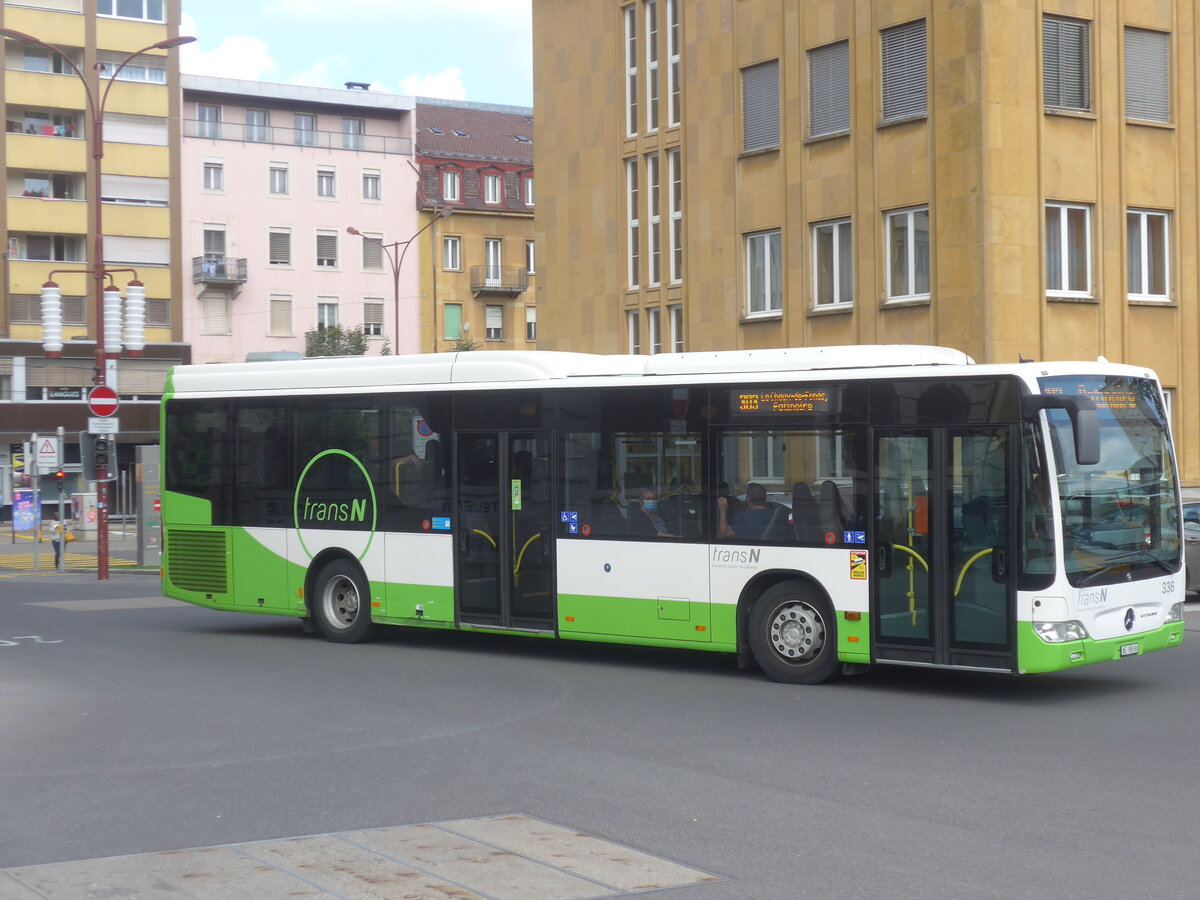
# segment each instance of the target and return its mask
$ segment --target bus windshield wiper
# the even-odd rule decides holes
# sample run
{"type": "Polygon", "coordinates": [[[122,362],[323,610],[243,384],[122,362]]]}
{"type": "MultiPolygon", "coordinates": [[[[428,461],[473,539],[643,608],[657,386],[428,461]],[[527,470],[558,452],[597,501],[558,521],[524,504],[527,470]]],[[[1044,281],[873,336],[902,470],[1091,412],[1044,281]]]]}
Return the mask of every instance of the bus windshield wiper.
{"type": "Polygon", "coordinates": [[[1155,565],[1164,571],[1173,574],[1174,570],[1164,561],[1139,550],[1109,559],[1104,566],[1080,578],[1077,585],[1079,587],[1087,586],[1103,575],[1110,573],[1115,569],[1133,563],[1150,564],[1155,565]]]}

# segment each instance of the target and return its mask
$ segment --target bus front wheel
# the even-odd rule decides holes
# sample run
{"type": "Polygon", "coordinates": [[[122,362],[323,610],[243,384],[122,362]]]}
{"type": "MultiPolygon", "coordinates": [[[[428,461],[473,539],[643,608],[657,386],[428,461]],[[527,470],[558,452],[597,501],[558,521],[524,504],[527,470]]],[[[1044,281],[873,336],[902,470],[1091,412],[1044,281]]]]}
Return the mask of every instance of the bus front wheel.
{"type": "Polygon", "coordinates": [[[783,583],[768,589],[754,604],[749,617],[749,640],[755,660],[766,675],[779,682],[798,684],[815,684],[830,678],[837,666],[836,619],[831,605],[827,599],[814,590],[795,583],[783,583]]]}
{"type": "Polygon", "coordinates": [[[313,613],[318,628],[328,641],[342,643],[355,643],[372,639],[377,634],[377,627],[371,622],[369,589],[358,569],[346,560],[334,560],[322,568],[315,582],[313,613]]]}

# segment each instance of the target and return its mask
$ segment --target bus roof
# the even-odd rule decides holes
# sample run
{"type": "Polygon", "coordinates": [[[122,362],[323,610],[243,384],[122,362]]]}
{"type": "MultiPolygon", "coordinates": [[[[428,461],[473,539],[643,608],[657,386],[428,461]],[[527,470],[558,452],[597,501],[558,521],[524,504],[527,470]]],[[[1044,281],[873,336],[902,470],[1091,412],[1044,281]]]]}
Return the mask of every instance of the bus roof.
{"type": "Polygon", "coordinates": [[[495,384],[580,378],[753,374],[892,367],[974,365],[974,361],[964,352],[947,348],[918,345],[857,345],[847,346],[701,352],[651,355],[607,355],[553,351],[478,351],[382,357],[329,357],[263,362],[177,366],[171,371],[168,393],[264,391],[386,387],[404,385],[495,384]]]}

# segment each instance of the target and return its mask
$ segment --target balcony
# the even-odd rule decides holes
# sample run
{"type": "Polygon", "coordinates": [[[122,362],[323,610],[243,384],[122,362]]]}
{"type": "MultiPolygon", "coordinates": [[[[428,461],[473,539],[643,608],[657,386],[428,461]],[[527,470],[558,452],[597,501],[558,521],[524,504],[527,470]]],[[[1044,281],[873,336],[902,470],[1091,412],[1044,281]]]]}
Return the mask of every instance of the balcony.
{"type": "Polygon", "coordinates": [[[193,258],[193,283],[208,285],[239,285],[247,282],[247,260],[243,258],[231,258],[214,254],[207,254],[193,258]]]}
{"type": "Polygon", "coordinates": [[[314,148],[378,153],[411,155],[411,142],[410,138],[373,134],[359,134],[301,129],[289,126],[273,126],[243,123],[190,120],[183,120],[183,132],[185,137],[314,148]]]}
{"type": "Polygon", "coordinates": [[[515,296],[524,292],[528,286],[528,272],[524,267],[508,266],[493,266],[486,265],[469,267],[470,290],[475,294],[504,294],[515,296]]]}

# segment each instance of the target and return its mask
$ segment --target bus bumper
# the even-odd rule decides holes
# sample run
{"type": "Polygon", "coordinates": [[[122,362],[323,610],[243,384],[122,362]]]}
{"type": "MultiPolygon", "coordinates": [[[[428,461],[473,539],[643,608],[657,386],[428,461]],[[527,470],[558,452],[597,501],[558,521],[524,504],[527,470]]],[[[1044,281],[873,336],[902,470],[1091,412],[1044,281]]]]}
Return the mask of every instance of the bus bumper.
{"type": "Polygon", "coordinates": [[[1154,630],[1112,639],[1098,640],[1091,639],[1053,643],[1043,640],[1034,630],[1031,622],[1018,622],[1018,672],[1033,673],[1060,671],[1100,662],[1142,655],[1154,651],[1172,648],[1183,644],[1184,621],[1168,623],[1154,630]]]}

